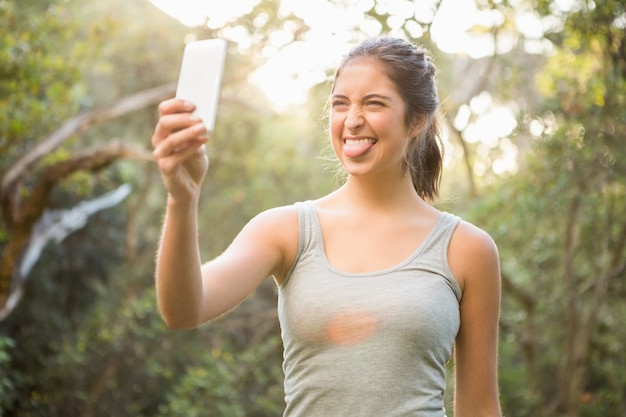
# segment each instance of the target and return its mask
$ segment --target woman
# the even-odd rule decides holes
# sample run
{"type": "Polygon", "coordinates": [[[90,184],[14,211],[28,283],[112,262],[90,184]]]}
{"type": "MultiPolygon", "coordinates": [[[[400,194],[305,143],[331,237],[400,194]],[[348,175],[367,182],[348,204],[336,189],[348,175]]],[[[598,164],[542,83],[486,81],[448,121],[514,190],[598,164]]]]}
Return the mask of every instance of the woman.
{"type": "Polygon", "coordinates": [[[209,165],[204,146],[208,139],[203,124],[190,114],[194,106],[177,100],[167,100],[159,106],[160,118],[151,141],[168,193],[166,218],[157,260],[156,282],[158,302],[165,322],[172,328],[193,328],[232,309],[271,275],[279,286],[279,316],[284,346],[286,416],[444,416],[445,366],[454,351],[455,377],[455,417],[501,416],[497,386],[497,332],[500,296],[499,264],[496,246],[485,232],[455,216],[438,211],[427,202],[437,196],[442,163],[436,117],[438,103],[434,67],[425,50],[403,40],[385,37],[366,41],[351,50],[336,73],[331,93],[330,134],[334,152],[347,173],[346,182],[337,190],[317,200],[272,209],[258,215],[247,224],[222,255],[202,266],[196,237],[200,187],[209,165]]]}

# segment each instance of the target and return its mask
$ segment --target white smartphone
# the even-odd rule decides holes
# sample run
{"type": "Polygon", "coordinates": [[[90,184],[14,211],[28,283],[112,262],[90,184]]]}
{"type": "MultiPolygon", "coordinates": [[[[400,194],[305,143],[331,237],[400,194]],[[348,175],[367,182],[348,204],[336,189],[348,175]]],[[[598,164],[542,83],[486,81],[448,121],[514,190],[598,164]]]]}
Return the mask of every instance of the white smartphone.
{"type": "Polygon", "coordinates": [[[209,39],[190,42],[185,46],[177,86],[176,97],[194,104],[196,107],[193,113],[202,119],[208,131],[212,132],[214,128],[220,92],[221,84],[227,49],[227,42],[222,39],[209,39]]]}

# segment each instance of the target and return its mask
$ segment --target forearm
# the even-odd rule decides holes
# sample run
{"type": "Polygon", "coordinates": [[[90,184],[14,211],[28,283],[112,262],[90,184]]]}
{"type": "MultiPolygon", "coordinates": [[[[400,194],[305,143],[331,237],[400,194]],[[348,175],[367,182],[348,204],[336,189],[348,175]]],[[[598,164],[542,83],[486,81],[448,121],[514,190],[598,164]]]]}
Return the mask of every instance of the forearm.
{"type": "Polygon", "coordinates": [[[156,285],[157,299],[163,319],[170,328],[188,328],[195,327],[200,324],[203,301],[203,287],[201,273],[201,261],[199,253],[197,220],[198,214],[198,206],[197,201],[183,204],[173,202],[171,198],[168,198],[167,210],[161,239],[156,261],[156,285]]]}

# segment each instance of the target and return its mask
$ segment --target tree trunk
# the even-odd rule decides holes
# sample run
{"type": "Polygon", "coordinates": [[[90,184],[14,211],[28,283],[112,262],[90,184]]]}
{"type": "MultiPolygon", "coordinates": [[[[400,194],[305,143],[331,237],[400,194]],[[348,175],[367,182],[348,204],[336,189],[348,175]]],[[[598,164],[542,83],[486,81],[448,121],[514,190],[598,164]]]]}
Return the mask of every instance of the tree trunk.
{"type": "Polygon", "coordinates": [[[620,216],[610,210],[605,220],[605,226],[602,234],[605,240],[596,244],[604,246],[601,255],[594,261],[598,274],[590,279],[590,285],[578,283],[574,274],[574,261],[579,240],[580,210],[580,198],[575,198],[570,206],[566,232],[564,259],[564,281],[567,287],[567,303],[565,313],[566,334],[563,352],[563,368],[559,382],[557,399],[553,405],[554,415],[566,417],[578,417],[585,388],[585,378],[588,371],[591,342],[600,311],[606,300],[612,280],[618,279],[624,268],[624,250],[626,246],[626,223],[622,223],[621,228],[614,239],[610,232],[612,225],[620,222],[620,216]]]}

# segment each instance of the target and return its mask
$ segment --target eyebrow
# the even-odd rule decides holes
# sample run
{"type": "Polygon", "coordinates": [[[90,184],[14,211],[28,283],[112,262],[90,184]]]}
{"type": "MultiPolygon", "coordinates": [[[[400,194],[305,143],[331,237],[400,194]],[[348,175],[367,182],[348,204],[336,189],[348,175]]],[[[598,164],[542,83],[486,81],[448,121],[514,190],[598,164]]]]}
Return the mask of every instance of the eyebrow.
{"type": "MultiPolygon", "coordinates": [[[[380,94],[374,93],[370,93],[372,94],[368,94],[363,97],[363,100],[376,99],[374,98],[390,101],[392,101],[392,98],[388,96],[380,94]]],[[[337,98],[348,99],[348,97],[342,94],[334,94],[333,93],[332,98],[337,98]]]]}

